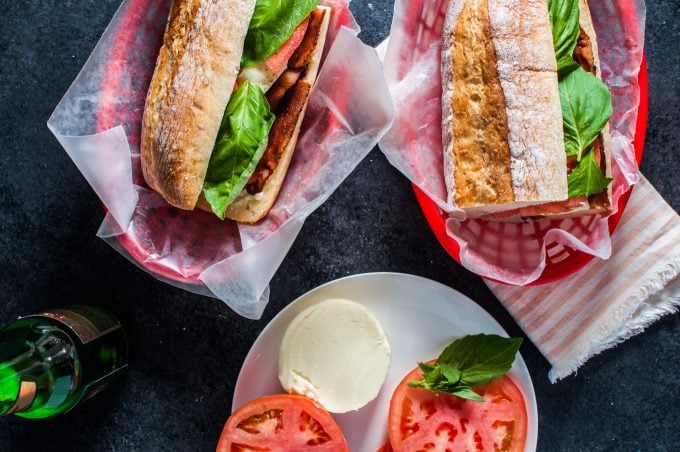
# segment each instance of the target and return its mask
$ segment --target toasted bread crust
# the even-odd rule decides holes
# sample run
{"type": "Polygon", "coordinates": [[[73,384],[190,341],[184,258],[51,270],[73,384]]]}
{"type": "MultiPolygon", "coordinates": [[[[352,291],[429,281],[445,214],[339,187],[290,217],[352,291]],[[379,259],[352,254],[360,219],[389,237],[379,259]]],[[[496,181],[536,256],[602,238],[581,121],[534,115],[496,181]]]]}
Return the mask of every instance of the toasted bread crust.
{"type": "Polygon", "coordinates": [[[208,164],[227,103],[232,92],[239,69],[243,45],[256,0],[173,0],[170,15],[145,104],[140,145],[142,169],[146,182],[173,206],[190,210],[194,208],[201,192],[208,164]]]}
{"type": "Polygon", "coordinates": [[[470,219],[490,213],[567,198],[566,164],[555,56],[552,46],[551,31],[545,0],[521,0],[518,4],[504,0],[451,0],[444,27],[442,51],[443,131],[445,171],[450,203],[465,210],[470,219]],[[495,71],[496,76],[483,75],[495,71]]]}
{"type": "MultiPolygon", "coordinates": [[[[611,184],[605,192],[586,197],[572,198],[565,201],[548,203],[530,207],[505,211],[482,217],[484,219],[507,222],[518,222],[548,218],[554,220],[597,214],[607,214],[611,209],[611,201],[612,191],[611,184]]],[[[583,47],[575,51],[576,59],[583,69],[601,78],[601,69],[596,37],[588,5],[586,0],[579,0],[581,35],[578,46],[583,47]]],[[[607,178],[611,176],[611,151],[612,143],[608,123],[598,137],[594,147],[600,157],[600,167],[607,178]]]]}
{"type": "Polygon", "coordinates": [[[455,188],[452,192],[456,205],[465,208],[483,205],[512,203],[514,199],[512,184],[510,149],[508,143],[508,128],[504,97],[496,67],[496,57],[489,29],[488,8],[483,7],[487,0],[471,0],[465,3],[454,28],[454,44],[448,64],[453,72],[453,92],[451,97],[452,149],[456,177],[452,178],[455,188]],[[475,39],[468,39],[465,35],[472,35],[475,39]]]}

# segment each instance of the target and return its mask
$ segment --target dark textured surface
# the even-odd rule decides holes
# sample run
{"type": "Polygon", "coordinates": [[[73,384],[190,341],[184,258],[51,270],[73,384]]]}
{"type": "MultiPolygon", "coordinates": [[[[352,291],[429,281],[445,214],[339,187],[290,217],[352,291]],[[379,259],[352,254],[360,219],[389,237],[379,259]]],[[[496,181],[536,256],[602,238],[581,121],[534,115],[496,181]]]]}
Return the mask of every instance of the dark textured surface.
{"type": "MultiPolygon", "coordinates": [[[[0,450],[213,450],[223,423],[228,416],[233,389],[242,360],[263,326],[287,303],[321,283],[350,274],[374,271],[410,272],[442,282],[473,298],[502,324],[512,336],[523,333],[479,279],[461,268],[440,248],[420,213],[407,181],[375,149],[323,207],[311,216],[271,284],[272,299],[261,321],[242,320],[217,301],[192,295],[157,282],[122,258],[94,235],[103,216],[96,197],[44,125],[47,118],[78,72],[120,2],[116,0],[29,0],[3,3],[0,30],[0,256],[1,325],[19,315],[76,301],[100,303],[117,313],[128,327],[133,348],[130,372],[106,393],[62,418],[34,423],[17,418],[0,419],[0,450]]],[[[549,364],[530,343],[521,350],[534,380],[539,409],[539,450],[673,450],[680,446],[679,388],[680,317],[672,314],[639,335],[589,361],[577,374],[552,386],[547,379],[549,364]]],[[[680,112],[680,51],[680,9],[676,0],[654,1],[648,3],[647,51],[650,81],[650,119],[643,171],[676,210],[680,209],[680,112]]],[[[364,30],[363,39],[374,46],[389,33],[391,1],[354,2],[352,8],[364,30]]]]}

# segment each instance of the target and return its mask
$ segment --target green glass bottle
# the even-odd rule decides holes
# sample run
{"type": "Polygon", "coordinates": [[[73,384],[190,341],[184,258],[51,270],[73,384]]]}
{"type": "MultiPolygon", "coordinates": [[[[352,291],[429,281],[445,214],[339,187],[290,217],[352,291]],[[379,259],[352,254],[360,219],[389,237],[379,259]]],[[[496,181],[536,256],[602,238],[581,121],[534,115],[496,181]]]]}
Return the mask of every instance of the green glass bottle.
{"type": "Polygon", "coordinates": [[[62,309],[52,310],[18,319],[0,331],[0,415],[14,414],[21,417],[34,419],[51,417],[65,412],[96,394],[127,367],[128,360],[126,335],[121,325],[113,315],[99,307],[89,306],[75,306],[62,309]]]}

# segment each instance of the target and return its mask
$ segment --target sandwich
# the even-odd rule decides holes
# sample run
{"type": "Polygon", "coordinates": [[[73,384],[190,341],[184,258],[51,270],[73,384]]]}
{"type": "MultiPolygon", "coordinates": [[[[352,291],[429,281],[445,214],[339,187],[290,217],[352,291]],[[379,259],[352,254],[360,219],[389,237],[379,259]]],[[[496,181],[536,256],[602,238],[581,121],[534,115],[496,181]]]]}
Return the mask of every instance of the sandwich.
{"type": "Polygon", "coordinates": [[[294,152],[309,96],[317,75],[330,19],[330,8],[318,6],[319,0],[292,1],[254,0],[173,0],[163,41],[145,103],[140,144],[142,170],[147,184],[173,206],[188,210],[198,207],[212,212],[221,219],[227,218],[248,223],[258,222],[269,212],[282,185],[294,152]]]}
{"type": "Polygon", "coordinates": [[[601,79],[597,42],[586,0],[450,0],[442,36],[442,127],[444,158],[444,172],[449,204],[465,211],[467,217],[503,221],[522,221],[546,218],[552,219],[608,212],[611,208],[611,141],[608,124],[612,111],[611,94],[601,79]]]}

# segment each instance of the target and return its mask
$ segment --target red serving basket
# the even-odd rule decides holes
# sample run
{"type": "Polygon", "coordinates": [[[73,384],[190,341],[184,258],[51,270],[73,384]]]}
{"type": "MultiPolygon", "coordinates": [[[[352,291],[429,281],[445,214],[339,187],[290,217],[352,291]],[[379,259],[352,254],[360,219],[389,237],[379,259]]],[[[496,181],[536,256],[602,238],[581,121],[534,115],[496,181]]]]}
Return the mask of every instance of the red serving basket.
{"type": "MultiPolygon", "coordinates": [[[[168,3],[154,0],[130,0],[120,13],[107,62],[104,69],[100,91],[100,99],[124,99],[128,102],[122,107],[118,101],[105,102],[97,113],[96,124],[97,132],[102,132],[123,124],[130,146],[134,149],[138,148],[141,130],[141,113],[144,107],[144,100],[151,75],[147,73],[134,73],[135,67],[125,65],[128,60],[137,59],[156,62],[164,30],[159,24],[166,22],[168,11],[168,3]]],[[[151,247],[144,237],[128,233],[116,236],[117,241],[133,261],[156,276],[175,282],[192,285],[201,285],[200,276],[203,270],[225,257],[215,257],[215,252],[211,253],[210,245],[201,243],[202,231],[233,231],[234,225],[230,222],[222,222],[211,213],[199,210],[183,211],[164,204],[150,212],[146,212],[147,217],[141,220],[154,238],[160,237],[172,245],[182,246],[186,242],[192,242],[192,247],[184,249],[193,252],[190,264],[178,266],[152,257],[151,247]]],[[[343,8],[335,11],[335,24],[340,25],[349,25],[352,19],[348,9],[343,8]]],[[[140,165],[133,159],[133,184],[145,186],[140,165]]],[[[318,159],[309,165],[309,171],[313,171],[324,162],[318,159]]],[[[331,115],[327,126],[330,133],[336,120],[331,115]]]]}
{"type": "MultiPolygon", "coordinates": [[[[120,96],[126,94],[122,88],[128,81],[126,77],[135,76],[121,71],[121,62],[125,61],[130,51],[145,52],[144,56],[149,57],[152,52],[154,60],[157,52],[151,46],[139,45],[137,29],[158,22],[158,17],[167,17],[167,11],[161,6],[151,0],[132,0],[123,13],[102,82],[102,96],[120,96]]],[[[165,263],[149,259],[149,247],[140,239],[130,234],[125,234],[115,237],[132,259],[147,270],[160,277],[185,284],[201,284],[199,278],[202,268],[210,264],[207,260],[183,273],[165,263]]],[[[548,283],[565,277],[577,271],[588,263],[594,256],[568,248],[564,248],[549,256],[546,267],[540,278],[531,285],[548,283]]],[[[414,185],[416,197],[429,224],[441,244],[453,258],[460,262],[460,248],[457,242],[446,233],[445,216],[431,199],[414,185]]],[[[127,124],[126,130],[131,144],[139,142],[140,124],[135,124],[130,115],[136,114],[129,111],[122,111],[114,104],[110,104],[98,111],[97,124],[97,133],[123,123],[127,124]]],[[[646,65],[643,59],[639,76],[640,96],[635,144],[636,157],[639,164],[643,151],[647,117],[647,78],[646,65]]],[[[204,212],[191,212],[191,221],[193,225],[199,224],[210,227],[218,220],[213,216],[204,212]]],[[[612,233],[619,222],[625,206],[630,195],[630,191],[620,197],[618,212],[609,218],[609,228],[612,233]]],[[[138,170],[135,176],[135,183],[144,185],[138,170]]],[[[144,108],[142,103],[137,108],[144,108]]],[[[157,31],[162,36],[162,30],[157,31]]]]}
{"type": "MultiPolygon", "coordinates": [[[[594,256],[584,252],[567,247],[563,247],[559,252],[555,253],[548,252],[546,256],[546,266],[540,277],[528,285],[539,285],[554,282],[564,278],[578,271],[591,261],[594,256]]],[[[413,187],[417,200],[433,232],[443,247],[460,264],[460,247],[457,241],[446,233],[446,225],[447,215],[440,210],[434,201],[429,198],[424,192],[415,185],[413,187]]],[[[640,88],[640,99],[634,144],[636,160],[640,164],[643,152],[646,132],[648,107],[648,86],[646,61],[643,57],[638,80],[640,88]]],[[[633,188],[631,188],[619,198],[618,211],[608,218],[610,234],[614,232],[621,218],[633,188]]],[[[557,244],[547,244],[548,251],[557,244]]]]}

